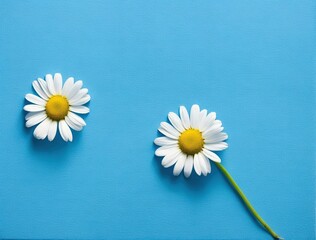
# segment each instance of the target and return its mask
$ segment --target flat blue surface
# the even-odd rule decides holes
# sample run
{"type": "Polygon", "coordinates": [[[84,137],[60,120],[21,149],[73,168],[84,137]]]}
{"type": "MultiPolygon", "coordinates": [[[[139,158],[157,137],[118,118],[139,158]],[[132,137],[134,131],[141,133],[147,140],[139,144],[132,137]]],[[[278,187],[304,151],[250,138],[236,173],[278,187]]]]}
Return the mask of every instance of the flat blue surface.
{"type": "Polygon", "coordinates": [[[315,239],[315,63],[315,4],[311,1],[261,1],[90,1],[18,1],[0,0],[0,78],[1,84],[0,151],[0,238],[41,239],[45,238],[74,239],[270,239],[270,237],[254,220],[214,165],[212,174],[207,177],[172,177],[172,169],[162,169],[159,159],[154,157],[154,140],[160,122],[165,120],[169,111],[178,111],[178,105],[191,106],[194,102],[211,111],[216,111],[230,137],[228,150],[222,153],[223,164],[235,178],[258,211],[277,233],[288,239],[315,239]],[[38,77],[61,71],[64,77],[73,76],[84,81],[91,94],[90,113],[86,118],[87,125],[82,132],[74,134],[74,143],[64,143],[59,138],[53,143],[32,139],[33,129],[24,128],[24,94],[32,92],[31,82],[38,77]]]}

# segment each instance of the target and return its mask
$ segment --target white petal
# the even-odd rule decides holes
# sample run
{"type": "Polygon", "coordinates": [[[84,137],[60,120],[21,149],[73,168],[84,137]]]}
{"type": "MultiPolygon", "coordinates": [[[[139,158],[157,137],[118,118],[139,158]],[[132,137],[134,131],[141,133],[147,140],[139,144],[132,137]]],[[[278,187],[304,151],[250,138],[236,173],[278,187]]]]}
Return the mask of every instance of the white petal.
{"type": "Polygon", "coordinates": [[[78,81],[76,81],[73,86],[69,92],[66,96],[69,100],[70,99],[78,93],[81,88],[83,84],[84,83],[80,80],[78,81]]]}
{"type": "Polygon", "coordinates": [[[214,120],[203,132],[203,136],[206,136],[204,137],[215,135],[224,129],[225,128],[221,128],[222,126],[222,122],[219,120],[214,120]]]}
{"type": "Polygon", "coordinates": [[[72,132],[67,123],[65,121],[65,125],[63,126],[64,130],[67,134],[68,135],[68,139],[71,143],[73,141],[73,137],[72,132]]]}
{"type": "Polygon", "coordinates": [[[84,89],[80,89],[77,94],[76,94],[71,98],[69,99],[69,103],[72,104],[74,103],[72,102],[77,102],[79,100],[88,93],[88,89],[86,88],[82,88],[84,89]]]}
{"type": "Polygon", "coordinates": [[[31,94],[26,94],[26,96],[25,97],[27,101],[28,99],[28,101],[37,105],[45,106],[46,105],[46,101],[39,97],[35,95],[31,94]]]}
{"type": "Polygon", "coordinates": [[[228,144],[225,142],[220,142],[216,143],[210,144],[206,144],[205,143],[204,148],[211,151],[221,151],[226,149],[227,147],[228,149],[228,144]]]}
{"type": "Polygon", "coordinates": [[[190,120],[192,129],[193,128],[198,128],[200,119],[200,110],[199,105],[195,104],[191,107],[190,116],[190,120]]]}
{"type": "Polygon", "coordinates": [[[220,127],[221,125],[222,127],[222,122],[219,120],[215,120],[212,122],[212,126],[215,125],[220,127]]]}
{"type": "Polygon", "coordinates": [[[186,158],[186,157],[187,156],[182,153],[180,153],[177,159],[177,161],[175,165],[173,170],[173,174],[174,176],[178,176],[181,172],[183,170],[186,158]]]}
{"type": "Polygon", "coordinates": [[[203,154],[201,153],[199,153],[195,155],[198,155],[197,159],[199,160],[199,164],[201,169],[202,174],[205,176],[208,174],[208,170],[204,159],[205,158],[203,154]]]}
{"type": "Polygon", "coordinates": [[[200,111],[200,118],[208,116],[207,115],[207,111],[208,110],[204,109],[200,111]]]}
{"type": "Polygon", "coordinates": [[[42,80],[44,79],[38,78],[39,86],[40,84],[41,88],[45,93],[48,97],[51,97],[52,94],[49,92],[48,87],[46,81],[42,80]]]}
{"type": "Polygon", "coordinates": [[[155,144],[159,146],[170,145],[175,145],[179,142],[177,141],[176,140],[165,137],[159,137],[155,139],[154,142],[155,144]]]}
{"type": "Polygon", "coordinates": [[[200,118],[197,128],[201,130],[202,132],[201,127],[202,126],[204,122],[206,117],[207,117],[207,109],[206,111],[205,109],[201,111],[200,114],[200,118]]]}
{"type": "Polygon", "coordinates": [[[29,105],[25,105],[23,109],[26,111],[31,112],[35,112],[44,111],[45,109],[45,107],[43,106],[32,104],[27,104],[29,105]]]}
{"type": "Polygon", "coordinates": [[[205,139],[205,143],[215,143],[223,141],[227,139],[228,139],[228,135],[225,133],[221,132],[209,138],[205,139]]]}
{"type": "Polygon", "coordinates": [[[199,124],[199,129],[202,131],[204,131],[211,126],[213,122],[214,122],[216,117],[216,113],[214,112],[212,112],[208,114],[205,118],[201,119],[200,126],[199,124]]]}
{"type": "Polygon", "coordinates": [[[89,108],[85,106],[70,106],[70,111],[81,114],[85,114],[89,113],[89,108]]]}
{"type": "Polygon", "coordinates": [[[51,74],[47,74],[45,77],[46,83],[47,83],[47,87],[49,91],[52,95],[55,95],[56,93],[55,89],[54,82],[53,78],[51,74]]]}
{"type": "Polygon", "coordinates": [[[69,127],[65,121],[66,120],[62,120],[60,121],[59,122],[59,130],[60,134],[63,139],[63,140],[67,142],[68,141],[72,142],[72,133],[69,127]]]}
{"type": "Polygon", "coordinates": [[[160,132],[167,137],[173,139],[173,140],[177,140],[179,138],[175,136],[170,133],[163,128],[159,127],[158,130],[160,132]]]}
{"type": "Polygon", "coordinates": [[[67,79],[64,85],[62,90],[62,94],[63,96],[67,96],[68,94],[71,90],[73,86],[74,82],[74,78],[72,77],[71,77],[67,79]]]}
{"type": "Polygon", "coordinates": [[[204,150],[202,151],[205,156],[211,160],[215,162],[221,163],[219,162],[221,162],[221,158],[220,160],[219,156],[212,152],[206,149],[202,149],[204,150]]]}
{"type": "Polygon", "coordinates": [[[45,111],[41,111],[39,112],[28,112],[25,117],[26,122],[27,121],[33,117],[38,115],[42,115],[40,114],[45,113],[45,111]]]}
{"type": "Polygon", "coordinates": [[[48,118],[47,118],[39,124],[35,129],[33,134],[35,138],[40,139],[45,139],[48,133],[49,128],[51,120],[48,118]]]}
{"type": "Polygon", "coordinates": [[[163,167],[167,168],[175,164],[177,160],[178,155],[182,152],[178,149],[174,151],[169,153],[163,158],[161,163],[163,167]]]}
{"type": "Polygon", "coordinates": [[[86,126],[86,124],[84,120],[79,116],[78,115],[71,112],[68,112],[68,115],[69,119],[77,125],[82,126],[86,126]]]}
{"type": "Polygon", "coordinates": [[[222,131],[223,131],[224,128],[219,126],[220,125],[213,125],[213,126],[207,129],[208,130],[202,133],[204,139],[210,138],[215,135],[216,135],[222,131]]]}
{"type": "Polygon", "coordinates": [[[204,131],[206,132],[212,130],[210,129],[215,129],[220,127],[222,126],[222,122],[219,120],[216,120],[212,121],[209,125],[209,127],[208,125],[204,131]]]}
{"type": "Polygon", "coordinates": [[[55,136],[56,136],[57,128],[57,121],[51,121],[51,122],[48,132],[48,140],[50,141],[54,140],[55,136]]]}
{"type": "Polygon", "coordinates": [[[201,168],[199,159],[198,154],[195,154],[194,157],[194,169],[198,176],[199,175],[200,177],[201,173],[201,168]]]}
{"type": "Polygon", "coordinates": [[[185,178],[186,177],[188,178],[191,174],[193,167],[193,158],[190,154],[188,157],[187,155],[187,158],[185,162],[184,171],[185,178]]]}
{"type": "Polygon", "coordinates": [[[185,130],[182,124],[181,120],[178,115],[173,112],[170,112],[168,115],[169,120],[172,124],[179,132],[183,132],[185,130]]]}
{"type": "Polygon", "coordinates": [[[211,173],[211,165],[209,159],[202,153],[200,153],[200,159],[201,157],[204,161],[206,167],[207,173],[211,173]]]}
{"type": "Polygon", "coordinates": [[[164,145],[166,146],[162,146],[157,149],[156,148],[155,155],[158,156],[164,156],[170,154],[170,153],[178,151],[179,149],[178,145],[164,145]]]}
{"type": "Polygon", "coordinates": [[[76,131],[81,131],[83,127],[82,126],[77,124],[70,120],[70,119],[67,115],[65,118],[66,123],[70,126],[68,127],[70,127],[76,131]]]}
{"type": "Polygon", "coordinates": [[[166,122],[161,122],[160,127],[159,129],[163,129],[171,135],[174,136],[170,138],[174,138],[177,139],[180,135],[180,134],[173,126],[166,122]]]}
{"type": "Polygon", "coordinates": [[[91,98],[90,95],[89,96],[88,94],[84,96],[78,100],[76,101],[74,101],[70,104],[76,106],[85,104],[85,103],[89,102],[91,98]]]}
{"type": "Polygon", "coordinates": [[[183,125],[185,129],[191,128],[190,127],[190,120],[187,110],[184,106],[180,106],[180,117],[183,125]]]}
{"type": "Polygon", "coordinates": [[[54,84],[55,90],[57,94],[61,94],[62,92],[62,75],[59,73],[55,73],[54,78],[54,84]]]}
{"type": "Polygon", "coordinates": [[[41,122],[47,118],[47,117],[44,111],[40,112],[36,112],[38,113],[35,115],[34,115],[28,119],[26,123],[26,127],[28,127],[28,128],[33,126],[41,122]]]}
{"type": "Polygon", "coordinates": [[[216,112],[212,112],[209,114],[209,118],[214,121],[215,121],[216,117],[216,112]]]}
{"type": "Polygon", "coordinates": [[[33,81],[32,85],[37,94],[43,99],[48,100],[48,97],[41,87],[38,81],[34,80],[36,81],[33,81]]]}

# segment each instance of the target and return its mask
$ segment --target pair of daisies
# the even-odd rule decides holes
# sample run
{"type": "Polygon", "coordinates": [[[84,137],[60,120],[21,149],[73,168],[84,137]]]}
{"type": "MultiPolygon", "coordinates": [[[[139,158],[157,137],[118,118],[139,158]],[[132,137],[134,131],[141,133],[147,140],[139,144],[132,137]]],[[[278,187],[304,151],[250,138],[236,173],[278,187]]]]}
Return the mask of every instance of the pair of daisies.
{"type": "MultiPolygon", "coordinates": [[[[194,169],[197,175],[206,175],[211,172],[211,166],[210,161],[214,161],[244,202],[246,206],[253,215],[271,235],[275,239],[281,239],[264,221],[255,210],[250,203],[237,184],[224,167],[220,164],[221,160],[214,152],[226,149],[228,145],[225,141],[229,136],[223,132],[222,122],[216,119],[216,112],[207,113],[207,110],[200,110],[199,105],[193,105],[189,114],[185,107],[180,107],[179,116],[173,112],[168,113],[169,122],[161,122],[159,130],[163,136],[155,139],[154,143],[160,147],[154,152],[158,156],[163,157],[162,164],[165,168],[174,166],[173,173],[176,177],[183,171],[185,176],[189,177],[194,169]]],[[[38,124],[34,131],[34,136],[38,139],[44,139],[47,137],[50,142],[56,137],[57,128],[64,141],[72,141],[73,137],[70,128],[76,131],[80,131],[85,125],[85,121],[77,114],[88,114],[89,108],[83,105],[90,101],[90,97],[86,88],[82,88],[82,81],[74,81],[74,78],[70,77],[63,83],[61,74],[58,73],[53,76],[49,74],[46,75],[45,80],[39,78],[33,82],[33,87],[38,95],[28,94],[24,97],[31,103],[24,106],[24,110],[28,112],[26,116],[26,127],[31,127],[38,124]]]]}
{"type": "MultiPolygon", "coordinates": [[[[198,175],[206,175],[211,172],[210,160],[216,162],[221,162],[220,158],[212,151],[220,151],[225,149],[229,146],[224,141],[228,138],[227,134],[223,132],[222,122],[216,119],[216,113],[212,112],[208,114],[206,109],[201,111],[198,105],[193,105],[189,114],[186,108],[182,106],[180,108],[180,118],[176,113],[170,112],[168,116],[170,123],[162,122],[158,130],[164,135],[155,139],[155,144],[160,146],[155,153],[158,156],[163,157],[162,164],[166,168],[174,165],[173,173],[176,177],[183,171],[186,178],[191,175],[193,168],[198,175]]],[[[24,106],[24,110],[28,112],[26,116],[26,127],[31,127],[37,125],[34,131],[34,137],[38,139],[47,139],[51,141],[56,137],[57,128],[63,140],[72,142],[73,138],[71,129],[79,132],[87,123],[77,114],[88,114],[89,108],[83,105],[90,101],[90,96],[87,88],[82,88],[83,82],[79,80],[75,82],[73,77],[69,77],[63,85],[62,75],[57,72],[54,76],[47,74],[44,80],[40,78],[32,83],[34,89],[38,95],[28,94],[24,97],[31,103],[24,106]]]]}

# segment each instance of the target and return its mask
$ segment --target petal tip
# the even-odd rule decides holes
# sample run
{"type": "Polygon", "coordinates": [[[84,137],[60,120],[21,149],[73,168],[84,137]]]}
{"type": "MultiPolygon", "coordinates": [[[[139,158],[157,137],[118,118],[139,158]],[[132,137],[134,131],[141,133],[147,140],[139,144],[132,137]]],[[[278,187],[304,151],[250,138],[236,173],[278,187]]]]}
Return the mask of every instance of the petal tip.
{"type": "Polygon", "coordinates": [[[191,174],[184,173],[184,176],[187,178],[189,178],[191,174]]]}

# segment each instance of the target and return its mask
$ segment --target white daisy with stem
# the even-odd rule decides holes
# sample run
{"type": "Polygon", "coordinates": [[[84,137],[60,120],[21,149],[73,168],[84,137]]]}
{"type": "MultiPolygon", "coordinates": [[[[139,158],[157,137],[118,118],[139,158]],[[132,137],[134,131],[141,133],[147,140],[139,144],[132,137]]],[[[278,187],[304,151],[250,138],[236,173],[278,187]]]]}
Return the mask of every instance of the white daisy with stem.
{"type": "Polygon", "coordinates": [[[216,119],[216,112],[207,113],[205,109],[201,111],[199,105],[196,104],[191,107],[190,115],[184,106],[180,106],[180,116],[173,112],[168,113],[168,118],[170,122],[161,122],[160,126],[157,130],[165,136],[155,138],[154,143],[160,147],[155,151],[155,155],[163,158],[161,164],[166,168],[174,166],[173,173],[176,177],[183,171],[186,178],[190,177],[193,169],[199,177],[201,174],[205,176],[211,172],[211,166],[210,161],[214,162],[215,164],[227,179],[236,192],[243,201],[245,205],[253,215],[273,238],[277,239],[281,239],[266,223],[255,210],[245,195],[235,181],[221,163],[220,157],[213,151],[221,151],[227,148],[228,144],[224,141],[228,138],[227,134],[223,132],[222,122],[216,119]]]}
{"type": "Polygon", "coordinates": [[[44,139],[47,137],[49,141],[54,140],[58,128],[61,136],[64,141],[73,141],[73,136],[70,128],[76,131],[81,131],[86,124],[85,121],[77,114],[85,114],[89,113],[89,108],[83,105],[90,101],[90,96],[87,88],[82,88],[83,84],[81,80],[75,82],[73,77],[68,78],[63,85],[62,75],[60,73],[56,73],[54,77],[50,74],[45,75],[45,80],[39,78],[32,83],[34,89],[38,96],[33,94],[26,94],[25,99],[31,103],[24,106],[24,110],[28,112],[25,117],[26,121],[26,127],[30,127],[39,124],[35,129],[33,134],[36,139],[44,139]]]}

